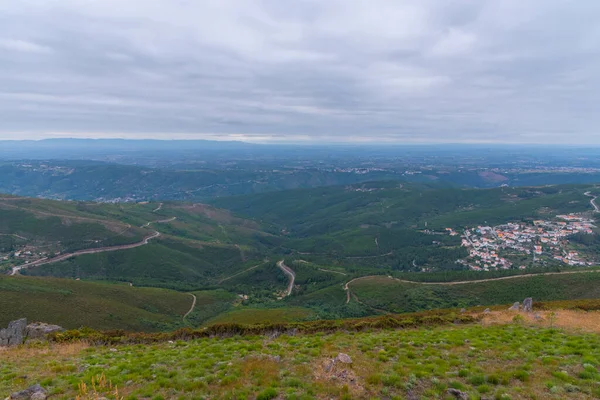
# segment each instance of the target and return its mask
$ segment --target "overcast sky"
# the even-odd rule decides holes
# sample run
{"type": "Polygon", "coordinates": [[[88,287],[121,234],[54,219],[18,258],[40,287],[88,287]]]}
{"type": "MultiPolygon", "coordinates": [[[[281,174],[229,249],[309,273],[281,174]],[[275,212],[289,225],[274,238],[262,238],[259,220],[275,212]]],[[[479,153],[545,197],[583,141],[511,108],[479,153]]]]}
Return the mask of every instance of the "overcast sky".
{"type": "Polygon", "coordinates": [[[600,0],[262,0],[0,0],[0,138],[98,137],[239,139],[253,141],[491,142],[554,143],[600,143],[600,0]]]}

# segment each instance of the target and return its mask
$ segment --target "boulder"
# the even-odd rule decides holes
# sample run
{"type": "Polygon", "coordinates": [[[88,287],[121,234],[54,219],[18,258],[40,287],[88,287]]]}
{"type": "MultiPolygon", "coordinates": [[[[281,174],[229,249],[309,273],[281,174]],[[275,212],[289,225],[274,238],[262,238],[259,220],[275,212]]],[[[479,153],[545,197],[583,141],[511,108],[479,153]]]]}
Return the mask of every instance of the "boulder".
{"type": "Polygon", "coordinates": [[[352,362],[352,360],[350,356],[344,353],[339,353],[337,357],[336,356],[336,361],[347,364],[351,364],[352,362]]]}
{"type": "Polygon", "coordinates": [[[466,311],[466,309],[465,308],[461,308],[460,311],[460,313],[465,313],[466,311]]]}
{"type": "Polygon", "coordinates": [[[520,304],[519,302],[515,302],[509,309],[509,310],[514,311],[519,311],[520,309],[520,304]]]}
{"type": "Polygon", "coordinates": [[[524,299],[523,304],[523,311],[526,312],[532,312],[533,308],[533,301],[531,297],[524,299]]]}
{"type": "Polygon", "coordinates": [[[6,329],[0,329],[0,346],[14,346],[18,345],[23,344],[24,340],[26,336],[26,332],[27,320],[25,318],[14,321],[11,321],[6,329]]]}
{"type": "Polygon", "coordinates": [[[457,389],[451,388],[450,387],[447,391],[447,393],[457,399],[462,400],[469,400],[469,396],[468,393],[463,392],[457,389]]]}
{"type": "Polygon", "coordinates": [[[491,312],[490,308],[487,308],[484,310],[484,314],[489,314],[491,312]]]}
{"type": "Polygon", "coordinates": [[[48,395],[47,391],[42,387],[38,384],[30,387],[22,391],[16,392],[10,395],[8,399],[13,400],[43,400],[47,399],[48,395]]]}
{"type": "Polygon", "coordinates": [[[47,337],[50,333],[61,332],[65,329],[57,325],[53,325],[41,322],[31,323],[31,324],[27,325],[26,330],[26,336],[27,340],[34,339],[43,339],[47,337]]]}

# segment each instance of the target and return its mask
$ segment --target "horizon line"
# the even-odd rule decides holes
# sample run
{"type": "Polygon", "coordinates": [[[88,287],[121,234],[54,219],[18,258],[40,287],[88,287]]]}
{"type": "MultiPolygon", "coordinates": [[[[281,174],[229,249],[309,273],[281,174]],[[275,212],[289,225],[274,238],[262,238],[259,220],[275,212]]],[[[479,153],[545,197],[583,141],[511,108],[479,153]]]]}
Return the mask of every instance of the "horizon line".
{"type": "Polygon", "coordinates": [[[565,146],[569,147],[586,146],[600,147],[600,142],[594,143],[565,143],[557,142],[547,143],[525,142],[502,142],[480,141],[467,141],[463,142],[441,141],[437,142],[429,141],[422,142],[410,141],[355,141],[351,140],[345,141],[323,141],[316,140],[298,141],[293,140],[287,141],[283,140],[269,141],[254,141],[235,138],[218,139],[182,138],[169,139],[167,138],[153,138],[149,137],[139,138],[115,137],[62,137],[40,138],[25,139],[9,138],[4,138],[0,137],[0,142],[38,142],[62,140],[83,141],[134,141],[138,142],[149,141],[172,142],[205,142],[228,143],[240,143],[254,145],[292,145],[315,146],[340,145],[341,146],[409,146],[459,146],[464,145],[471,146],[475,145],[486,146],[537,146],[542,147],[565,146]]]}

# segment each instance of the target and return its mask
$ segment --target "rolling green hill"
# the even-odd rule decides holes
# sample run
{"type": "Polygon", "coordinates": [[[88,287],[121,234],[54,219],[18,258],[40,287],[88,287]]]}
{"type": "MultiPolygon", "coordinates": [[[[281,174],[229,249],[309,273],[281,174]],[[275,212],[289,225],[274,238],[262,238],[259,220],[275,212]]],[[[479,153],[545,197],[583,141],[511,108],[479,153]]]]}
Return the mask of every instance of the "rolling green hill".
{"type": "Polygon", "coordinates": [[[6,197],[0,200],[0,268],[8,270],[13,266],[24,265],[21,274],[130,282],[136,285],[155,286],[191,290],[213,285],[221,278],[242,270],[249,264],[258,262],[267,251],[271,235],[260,230],[259,225],[254,222],[234,217],[227,211],[204,205],[179,203],[103,204],[6,197]],[[56,262],[27,268],[27,263],[53,257],[56,253],[67,254],[82,250],[99,250],[93,254],[84,254],[56,262]],[[127,244],[141,244],[137,247],[114,251],[104,250],[127,244]],[[152,236],[146,245],[141,239],[152,236]]]}
{"type": "Polygon", "coordinates": [[[5,326],[12,320],[24,317],[31,321],[51,322],[71,329],[85,326],[97,329],[122,329],[134,331],[153,331],[169,329],[185,326],[182,317],[191,308],[192,298],[189,294],[154,288],[138,288],[123,284],[115,284],[47,278],[15,277],[0,276],[0,326],[5,326]]]}
{"type": "Polygon", "coordinates": [[[374,310],[393,313],[410,312],[444,308],[455,308],[504,304],[511,304],[530,296],[537,301],[584,299],[593,299],[600,298],[600,273],[596,271],[558,275],[539,275],[531,277],[516,277],[512,279],[460,284],[433,284],[411,283],[401,282],[384,276],[360,278],[348,285],[352,295],[350,301],[358,302],[374,310]]]}

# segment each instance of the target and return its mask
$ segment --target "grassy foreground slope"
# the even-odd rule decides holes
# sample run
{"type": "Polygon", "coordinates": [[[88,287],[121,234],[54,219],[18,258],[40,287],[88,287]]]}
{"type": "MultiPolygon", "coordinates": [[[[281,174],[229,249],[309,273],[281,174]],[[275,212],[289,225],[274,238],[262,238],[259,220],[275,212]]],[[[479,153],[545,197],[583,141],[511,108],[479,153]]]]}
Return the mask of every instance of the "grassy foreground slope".
{"type": "Polygon", "coordinates": [[[39,382],[47,388],[55,399],[81,398],[168,399],[226,398],[245,399],[329,399],[334,398],[449,399],[448,389],[458,389],[473,399],[591,399],[600,397],[600,335],[578,331],[563,331],[549,327],[551,323],[561,324],[586,319],[599,320],[599,313],[558,312],[558,316],[546,313],[543,321],[528,322],[526,317],[508,323],[490,324],[495,319],[500,320],[503,315],[491,315],[480,324],[461,326],[434,326],[400,330],[388,329],[360,332],[343,332],[271,336],[251,336],[221,337],[149,344],[90,346],[83,342],[11,349],[3,352],[0,368],[0,396],[39,382]],[[352,363],[331,362],[342,352],[350,356],[352,363]]]}
{"type": "Polygon", "coordinates": [[[12,320],[25,317],[30,321],[40,321],[58,324],[66,328],[77,328],[84,326],[100,329],[123,329],[135,331],[153,331],[178,328],[184,325],[182,317],[192,306],[192,297],[188,294],[163,289],[130,287],[124,284],[120,285],[49,278],[31,278],[0,276],[0,326],[4,327],[12,320]]]}

